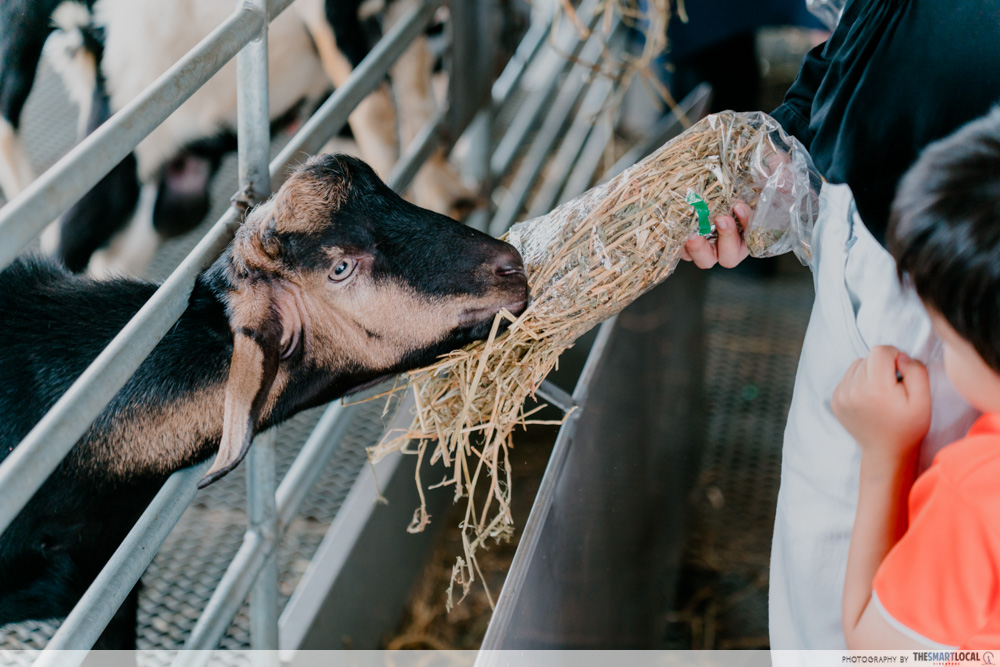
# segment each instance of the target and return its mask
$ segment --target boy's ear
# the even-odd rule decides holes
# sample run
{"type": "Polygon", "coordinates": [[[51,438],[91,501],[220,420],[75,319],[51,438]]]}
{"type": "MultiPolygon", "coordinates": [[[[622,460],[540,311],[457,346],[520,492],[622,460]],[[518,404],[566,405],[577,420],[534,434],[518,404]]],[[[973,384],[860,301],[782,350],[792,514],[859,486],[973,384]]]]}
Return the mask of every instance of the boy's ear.
{"type": "Polygon", "coordinates": [[[240,463],[247,453],[277,373],[281,348],[282,326],[273,304],[273,289],[267,281],[257,281],[253,284],[243,286],[232,295],[229,306],[230,322],[234,336],[232,361],[226,386],[222,440],[214,464],[197,486],[203,488],[221,478],[240,463]]]}

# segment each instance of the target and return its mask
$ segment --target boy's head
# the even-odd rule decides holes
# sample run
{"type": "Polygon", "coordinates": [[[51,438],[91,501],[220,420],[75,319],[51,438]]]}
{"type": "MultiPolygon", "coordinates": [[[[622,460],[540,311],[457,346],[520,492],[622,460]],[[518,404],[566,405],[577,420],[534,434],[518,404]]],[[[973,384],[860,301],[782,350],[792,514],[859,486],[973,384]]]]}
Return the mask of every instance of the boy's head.
{"type": "MultiPolygon", "coordinates": [[[[968,124],[948,137],[928,146],[902,180],[892,207],[888,237],[889,248],[896,261],[900,278],[910,281],[928,309],[945,344],[946,369],[958,391],[975,404],[954,375],[976,360],[962,362],[961,355],[977,357],[997,382],[996,390],[1000,391],[1000,112],[999,108],[986,117],[968,124]]],[[[970,388],[974,392],[993,391],[989,387],[970,388]]]]}

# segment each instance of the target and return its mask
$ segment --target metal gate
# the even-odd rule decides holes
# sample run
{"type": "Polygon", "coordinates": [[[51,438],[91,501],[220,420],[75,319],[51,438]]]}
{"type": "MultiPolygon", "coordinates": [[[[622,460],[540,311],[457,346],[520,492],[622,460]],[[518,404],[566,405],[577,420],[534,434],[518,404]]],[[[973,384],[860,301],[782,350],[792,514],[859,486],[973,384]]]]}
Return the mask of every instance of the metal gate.
{"type": "MultiPolygon", "coordinates": [[[[598,59],[606,35],[580,33],[565,21],[553,28],[558,0],[535,1],[532,24],[496,82],[481,75],[492,68],[494,49],[488,38],[493,2],[448,2],[451,25],[448,105],[407,145],[387,182],[398,192],[405,189],[423,161],[440,145],[450,145],[465,131],[471,144],[465,170],[488,185],[493,205],[469,223],[498,235],[520,216],[540,214],[589,187],[612,133],[610,123],[594,121],[612,90],[610,81],[588,75],[586,62],[598,59]],[[504,189],[492,189],[504,177],[504,189]]],[[[81,197],[228,61],[237,58],[239,111],[239,189],[261,202],[301,154],[313,154],[346,123],[350,111],[383,80],[392,64],[427,25],[443,0],[421,0],[382,40],[269,164],[267,24],[293,0],[240,0],[233,14],[147,89],[0,210],[0,268],[6,267],[42,230],[81,197]]],[[[273,433],[258,435],[245,464],[247,525],[242,544],[182,646],[186,649],[214,649],[249,596],[249,646],[256,649],[296,648],[298,638],[279,634],[277,546],[345,436],[353,410],[338,403],[327,407],[279,484],[273,433]]],[[[185,309],[197,275],[209,266],[230,241],[241,219],[232,206],[211,228],[166,281],[0,466],[0,531],[4,530],[185,309]]],[[[91,648],[196,495],[196,485],[211,463],[207,462],[178,472],[169,479],[34,664],[81,663],[86,653],[58,654],[54,650],[91,648]]],[[[345,540],[358,535],[365,518],[363,503],[347,501],[329,530],[345,540]]],[[[541,393],[553,404],[567,410],[585,397],[593,371],[586,371],[572,396],[550,384],[541,393]]],[[[316,578],[301,584],[284,613],[316,608],[316,578]]],[[[587,368],[596,368],[611,329],[611,322],[603,327],[587,368]]],[[[530,558],[540,526],[530,520],[525,535],[525,554],[516,565],[530,558]]],[[[668,122],[652,129],[647,151],[677,127],[668,122]]],[[[174,662],[191,665],[208,659],[205,653],[181,652],[174,662]]],[[[702,90],[686,109],[698,116],[706,95],[702,90]]],[[[580,12],[594,28],[600,16],[586,11],[597,3],[590,0],[580,12]]],[[[575,420],[565,426],[559,442],[569,440],[575,420]]],[[[318,560],[344,557],[319,548],[318,560]]],[[[364,471],[352,494],[371,482],[364,471]]],[[[556,464],[566,448],[556,445],[556,464]]],[[[634,162],[644,149],[623,159],[634,162]]],[[[509,619],[502,605],[500,619],[509,619]]]]}

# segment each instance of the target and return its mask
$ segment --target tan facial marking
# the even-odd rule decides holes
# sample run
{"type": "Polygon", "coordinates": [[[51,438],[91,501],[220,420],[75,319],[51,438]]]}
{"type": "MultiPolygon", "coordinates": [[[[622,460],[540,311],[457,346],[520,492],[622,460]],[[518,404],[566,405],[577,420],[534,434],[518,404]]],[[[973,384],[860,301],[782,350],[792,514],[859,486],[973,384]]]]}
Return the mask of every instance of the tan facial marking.
{"type": "Polygon", "coordinates": [[[269,274],[273,277],[284,277],[287,272],[281,259],[281,247],[276,235],[283,233],[298,233],[309,234],[321,232],[329,223],[331,215],[345,203],[349,195],[350,183],[345,179],[317,179],[306,171],[300,171],[293,174],[279,190],[272,199],[254,209],[236,232],[231,252],[231,262],[236,278],[250,277],[254,273],[269,274]]]}
{"type": "Polygon", "coordinates": [[[272,289],[270,284],[263,280],[249,281],[239,286],[236,291],[231,294],[229,305],[229,318],[234,331],[240,328],[248,328],[255,329],[261,326],[272,317],[272,289]]]}
{"type": "Polygon", "coordinates": [[[408,354],[435,344],[459,326],[461,314],[467,310],[501,306],[496,294],[480,298],[468,297],[433,298],[421,294],[407,285],[394,281],[381,281],[376,285],[369,275],[359,275],[342,289],[330,285],[325,276],[315,275],[301,288],[300,297],[308,318],[307,353],[316,363],[326,368],[338,368],[350,364],[380,371],[393,366],[408,354]]]}

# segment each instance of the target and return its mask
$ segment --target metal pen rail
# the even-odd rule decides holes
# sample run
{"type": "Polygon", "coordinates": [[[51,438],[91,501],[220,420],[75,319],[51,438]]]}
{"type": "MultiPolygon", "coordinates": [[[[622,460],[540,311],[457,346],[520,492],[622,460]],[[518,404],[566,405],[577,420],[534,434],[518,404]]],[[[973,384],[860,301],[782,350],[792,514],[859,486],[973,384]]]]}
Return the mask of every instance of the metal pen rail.
{"type": "MultiPolygon", "coordinates": [[[[344,124],[354,107],[385,78],[390,67],[427,25],[442,0],[423,0],[382,38],[345,83],[315,113],[269,165],[270,123],[268,106],[267,23],[291,4],[291,0],[241,0],[232,15],[121,111],[75,147],[0,212],[0,269],[6,266],[50,222],[88,191],[142,140],[231,59],[237,57],[239,114],[238,127],[240,195],[256,204],[284,180],[288,166],[320,148],[344,124]]],[[[237,209],[230,207],[157,291],[0,466],[0,533],[5,529],[185,309],[198,274],[212,263],[231,239],[241,219],[237,209]]],[[[276,488],[273,438],[266,433],[257,438],[248,458],[248,528],[244,544],[189,640],[190,647],[213,648],[249,593],[251,597],[251,647],[276,650],[278,643],[276,545],[346,429],[351,410],[334,403],[327,410],[281,484],[276,488]]],[[[207,469],[207,462],[172,475],[40,656],[37,665],[60,664],[85,659],[85,652],[55,653],[60,649],[84,649],[92,647],[195,495],[197,482],[207,469]]],[[[391,176],[392,187],[404,191],[422,163],[441,142],[444,115],[439,113],[418,135],[391,176]]]]}
{"type": "MultiPolygon", "coordinates": [[[[422,31],[445,0],[421,0],[380,41],[349,78],[302,127],[268,164],[269,130],[267,56],[267,23],[293,0],[240,0],[233,14],[137,98],[86,139],[0,211],[0,269],[6,266],[44,227],[84,194],[229,60],[237,56],[239,110],[239,182],[241,196],[259,202],[283,181],[287,168],[318,149],[345,124],[353,108],[385,78],[391,66],[422,31]]],[[[436,148],[460,135],[474,115],[467,95],[488,108],[489,120],[508,104],[521,102],[504,134],[487,142],[489,171],[484,180],[490,185],[507,174],[531,133],[541,127],[536,147],[522,163],[514,187],[490,226],[495,234],[504,231],[520,211],[567,122],[553,116],[577,114],[570,128],[573,146],[559,152],[561,164],[559,182],[547,181],[533,202],[533,210],[574,194],[566,181],[583,184],[590,144],[605,143],[610,134],[586,130],[607,86],[602,81],[559,85],[564,73],[576,71],[568,58],[595,44],[571,29],[552,30],[555,2],[538,3],[534,22],[501,76],[483,92],[450,87],[450,105],[432,117],[403,151],[387,182],[401,192],[436,148]],[[515,90],[530,80],[542,83],[518,99],[515,90]],[[554,99],[557,107],[544,115],[554,99]]],[[[184,311],[198,274],[209,266],[232,239],[241,215],[231,206],[135,316],[0,465],[0,527],[3,531],[184,311]]],[[[268,432],[258,436],[248,458],[248,528],[243,542],[185,644],[185,648],[214,649],[249,595],[251,648],[278,649],[276,547],[348,426],[353,409],[336,404],[329,406],[280,484],[275,476],[274,443],[268,432]]],[[[36,665],[80,664],[86,652],[55,653],[57,649],[90,649],[141,576],[196,493],[196,486],[209,462],[175,473],[165,484],[48,645],[36,665]]],[[[482,58],[465,57],[483,46],[474,26],[482,23],[471,4],[453,8],[452,16],[470,24],[451,30],[452,40],[466,40],[455,49],[454,81],[480,83],[482,58]]],[[[565,411],[583,403],[592,371],[587,371],[572,396],[548,383],[538,392],[565,411]]],[[[177,655],[177,664],[201,664],[208,652],[191,651],[177,655]]],[[[596,364],[612,327],[606,324],[594,351],[596,364]]],[[[528,530],[523,539],[535,539],[528,530]]]]}
{"type": "MultiPolygon", "coordinates": [[[[21,509],[163,336],[183,313],[198,274],[209,266],[229,242],[239,223],[240,213],[231,207],[139,311],[0,466],[0,531],[6,528],[21,509]]],[[[303,127],[270,165],[271,183],[282,180],[286,167],[304,154],[315,152],[331,134],[344,124],[352,108],[375,87],[391,65],[428,21],[437,3],[428,1],[424,3],[382,40],[354,73],[349,81],[331,97],[303,127]]],[[[9,206],[30,207],[45,192],[28,189],[2,210],[6,219],[12,219],[6,213],[9,206]]],[[[56,165],[55,169],[69,158],[83,172],[79,159],[70,154],[56,165]]],[[[0,238],[6,230],[0,226],[0,238]]]]}

